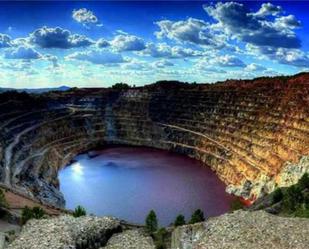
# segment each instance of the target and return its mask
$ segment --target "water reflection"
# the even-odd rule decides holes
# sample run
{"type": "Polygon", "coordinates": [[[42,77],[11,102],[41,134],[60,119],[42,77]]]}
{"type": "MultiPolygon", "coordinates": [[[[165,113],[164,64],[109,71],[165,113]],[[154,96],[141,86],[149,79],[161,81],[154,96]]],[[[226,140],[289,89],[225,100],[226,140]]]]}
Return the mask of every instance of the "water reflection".
{"type": "Polygon", "coordinates": [[[161,225],[169,225],[180,212],[188,218],[195,209],[200,208],[208,215],[217,215],[227,211],[232,197],[225,193],[225,187],[211,170],[197,161],[184,156],[159,150],[146,148],[118,147],[107,149],[97,152],[97,156],[88,157],[86,154],[75,157],[76,161],[61,171],[59,175],[60,181],[60,188],[64,195],[67,203],[67,208],[72,209],[81,203],[89,212],[99,215],[112,215],[132,222],[143,223],[146,216],[150,209],[154,209],[158,215],[161,225]]]}

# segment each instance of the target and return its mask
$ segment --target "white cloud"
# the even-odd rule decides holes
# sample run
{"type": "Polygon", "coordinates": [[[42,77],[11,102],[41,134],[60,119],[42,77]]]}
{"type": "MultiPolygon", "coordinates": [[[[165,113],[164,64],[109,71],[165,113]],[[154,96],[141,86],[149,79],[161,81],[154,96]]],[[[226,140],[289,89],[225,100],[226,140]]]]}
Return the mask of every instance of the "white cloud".
{"type": "Polygon", "coordinates": [[[109,42],[103,38],[100,38],[96,43],[97,47],[102,48],[104,48],[110,46],[110,42],[109,42]]]}
{"type": "Polygon", "coordinates": [[[188,18],[187,20],[181,21],[176,21],[176,22],[168,20],[163,20],[155,23],[160,27],[160,31],[154,33],[158,38],[162,38],[166,37],[180,42],[187,42],[200,45],[206,45],[216,47],[222,47],[225,45],[222,41],[223,37],[219,39],[218,35],[214,33],[210,26],[210,24],[202,20],[197,19],[193,18],[188,18]]]}
{"type": "Polygon", "coordinates": [[[86,9],[87,8],[80,8],[82,9],[74,10],[73,10],[72,14],[72,18],[79,23],[83,24],[84,26],[89,27],[89,25],[96,24],[98,24],[99,21],[95,14],[91,11],[86,9]]]}
{"type": "Polygon", "coordinates": [[[7,59],[23,59],[25,60],[38,59],[42,57],[42,55],[34,49],[30,47],[21,46],[7,51],[6,50],[5,57],[7,59]]]}
{"type": "Polygon", "coordinates": [[[146,46],[145,45],[144,40],[136,36],[132,35],[118,35],[109,43],[118,51],[140,51],[144,49],[145,49],[146,46]]]}
{"type": "Polygon", "coordinates": [[[44,26],[44,27],[38,29],[31,33],[29,37],[30,38],[30,42],[39,46],[42,48],[59,48],[66,49],[80,47],[86,47],[92,45],[94,42],[90,39],[85,36],[76,34],[71,34],[70,30],[63,29],[59,27],[53,28],[49,28],[44,26]]]}
{"type": "Polygon", "coordinates": [[[127,61],[119,54],[104,50],[89,50],[91,51],[80,52],[76,52],[66,57],[66,59],[70,59],[90,62],[94,64],[102,64],[102,65],[123,63],[127,61]]]}
{"type": "Polygon", "coordinates": [[[147,55],[151,56],[155,58],[178,58],[195,57],[205,55],[205,52],[198,50],[194,50],[190,48],[187,48],[179,46],[172,46],[172,47],[164,43],[155,44],[153,43],[148,43],[145,50],[141,52],[141,55],[147,55]]]}
{"type": "Polygon", "coordinates": [[[174,66],[174,62],[173,64],[172,62],[165,59],[161,59],[163,60],[159,60],[152,63],[152,66],[155,68],[162,68],[174,66]]]}
{"type": "Polygon", "coordinates": [[[218,66],[225,67],[245,67],[246,65],[242,60],[234,56],[230,55],[225,55],[223,56],[219,56],[215,58],[210,60],[210,64],[217,64],[218,66]]]}
{"type": "MultiPolygon", "coordinates": [[[[292,16],[279,17],[274,20],[267,18],[266,10],[261,11],[261,10],[256,13],[250,11],[244,4],[235,2],[220,2],[213,6],[203,6],[208,15],[217,20],[216,26],[217,30],[224,30],[225,33],[232,37],[234,37],[243,42],[252,44],[256,46],[270,46],[276,48],[298,48],[301,46],[300,41],[293,30],[298,26],[299,22],[292,16]],[[260,12],[260,15],[256,14],[260,12]],[[262,16],[261,13],[265,13],[262,16]]],[[[268,7],[268,12],[273,8],[268,7]]],[[[266,9],[265,5],[261,9],[266,9]]],[[[274,14],[274,11],[270,12],[274,14]]]]}
{"type": "Polygon", "coordinates": [[[252,63],[248,65],[245,67],[246,72],[247,71],[255,72],[257,71],[261,71],[268,70],[263,66],[262,66],[258,64],[252,63]]]}
{"type": "Polygon", "coordinates": [[[11,37],[5,34],[0,34],[0,48],[10,47],[12,45],[11,42],[12,42],[11,37]]]}
{"type": "Polygon", "coordinates": [[[283,11],[281,6],[276,6],[271,3],[263,3],[261,7],[254,15],[260,17],[265,17],[270,15],[272,16],[276,16],[280,14],[283,11]]]}

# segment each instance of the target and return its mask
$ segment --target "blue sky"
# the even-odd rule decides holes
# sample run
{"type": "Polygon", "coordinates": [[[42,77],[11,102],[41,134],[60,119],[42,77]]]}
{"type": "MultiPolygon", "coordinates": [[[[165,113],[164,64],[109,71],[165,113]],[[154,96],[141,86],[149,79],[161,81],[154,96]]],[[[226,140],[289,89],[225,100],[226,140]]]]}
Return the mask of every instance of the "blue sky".
{"type": "Polygon", "coordinates": [[[130,84],[142,85],[165,79],[204,83],[233,78],[252,78],[260,76],[290,74],[309,70],[309,2],[301,1],[274,1],[270,2],[252,1],[231,2],[185,1],[153,2],[149,1],[137,2],[102,1],[98,2],[66,2],[62,1],[50,2],[0,2],[0,87],[34,88],[64,85],[84,87],[109,86],[117,82],[126,82],[130,84]]]}

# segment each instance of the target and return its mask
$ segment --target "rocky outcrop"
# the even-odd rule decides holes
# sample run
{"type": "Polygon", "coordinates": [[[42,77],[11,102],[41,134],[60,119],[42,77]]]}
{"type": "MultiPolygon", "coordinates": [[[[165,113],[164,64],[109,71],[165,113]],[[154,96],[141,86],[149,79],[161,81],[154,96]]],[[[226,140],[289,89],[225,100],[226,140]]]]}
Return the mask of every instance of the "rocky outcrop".
{"type": "MultiPolygon", "coordinates": [[[[302,218],[286,218],[272,215],[263,211],[256,211],[252,212],[243,210],[210,218],[205,222],[177,227],[173,232],[171,246],[167,244],[167,248],[176,249],[240,249],[244,248],[251,249],[303,249],[308,248],[309,240],[309,220],[302,218]]],[[[21,233],[8,247],[8,249],[62,249],[66,248],[77,249],[151,249],[155,248],[153,239],[146,233],[144,229],[134,227],[128,228],[116,219],[108,217],[102,217],[100,218],[91,216],[76,218],[69,216],[61,216],[56,218],[41,220],[31,220],[24,226],[21,233]]]]}
{"type": "Polygon", "coordinates": [[[135,229],[136,230],[128,230],[118,234],[113,235],[105,247],[101,248],[102,249],[155,249],[154,243],[152,238],[142,230],[140,228],[139,230],[135,229]]]}
{"type": "Polygon", "coordinates": [[[263,211],[252,212],[244,211],[238,211],[233,213],[211,218],[207,222],[191,225],[183,226],[176,229],[172,236],[172,249],[242,249],[240,248],[254,249],[258,248],[263,249],[303,249],[308,248],[309,242],[309,220],[304,218],[286,218],[272,215],[263,211]]]}
{"type": "Polygon", "coordinates": [[[58,249],[62,248],[81,249],[87,249],[98,248],[101,246],[105,246],[107,242],[113,234],[121,231],[120,222],[116,219],[108,217],[95,217],[89,216],[77,218],[70,216],[62,216],[56,218],[40,220],[31,220],[24,226],[21,233],[18,238],[9,245],[7,249],[58,249]]]}
{"type": "Polygon", "coordinates": [[[42,95],[27,95],[20,93],[0,94],[0,180],[6,185],[24,192],[28,195],[58,206],[64,206],[63,196],[59,193],[57,176],[58,170],[71,160],[75,155],[95,147],[110,144],[122,144],[148,146],[178,152],[200,160],[213,169],[226,184],[228,192],[253,200],[265,193],[273,191],[275,187],[288,185],[298,180],[303,173],[308,170],[309,140],[309,74],[301,74],[291,77],[261,78],[249,81],[227,81],[222,83],[197,85],[172,82],[163,82],[143,87],[122,90],[108,89],[75,89],[65,92],[53,92],[42,95]]]}

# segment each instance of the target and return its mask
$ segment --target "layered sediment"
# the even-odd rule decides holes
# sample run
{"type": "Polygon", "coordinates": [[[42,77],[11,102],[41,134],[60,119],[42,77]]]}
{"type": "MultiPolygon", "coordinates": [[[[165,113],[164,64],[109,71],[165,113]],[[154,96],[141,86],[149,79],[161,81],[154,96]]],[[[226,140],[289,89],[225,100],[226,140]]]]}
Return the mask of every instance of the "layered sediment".
{"type": "Polygon", "coordinates": [[[162,82],[143,87],[119,90],[111,89],[74,89],[64,92],[53,92],[41,95],[28,95],[17,93],[0,94],[0,177],[2,184],[24,192],[45,202],[60,206],[64,206],[64,200],[58,189],[57,172],[77,154],[101,145],[122,144],[146,146],[169,150],[187,155],[202,161],[213,170],[226,183],[228,192],[253,200],[262,195],[273,191],[276,186],[286,186],[295,183],[309,168],[309,74],[300,74],[292,77],[263,78],[247,81],[230,81],[214,84],[187,84],[175,82],[162,82]]]}

